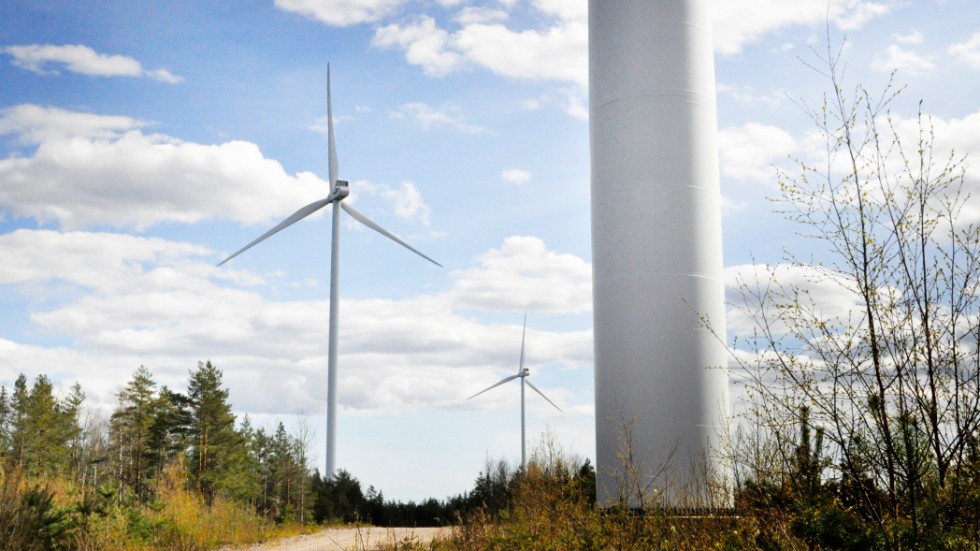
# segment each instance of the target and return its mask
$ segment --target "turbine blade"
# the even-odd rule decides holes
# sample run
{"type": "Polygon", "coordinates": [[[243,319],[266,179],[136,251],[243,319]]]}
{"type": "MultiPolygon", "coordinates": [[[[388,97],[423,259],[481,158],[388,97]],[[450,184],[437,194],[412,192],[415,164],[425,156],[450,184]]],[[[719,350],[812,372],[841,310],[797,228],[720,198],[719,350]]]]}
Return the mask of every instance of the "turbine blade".
{"type": "Polygon", "coordinates": [[[330,67],[328,63],[327,82],[328,116],[328,133],[329,179],[331,193],[335,188],[339,169],[336,150],[333,126],[331,88],[330,67]]]}
{"type": "Polygon", "coordinates": [[[328,197],[305,206],[300,209],[283,221],[253,241],[230,256],[216,266],[220,266],[249,249],[260,242],[320,209],[333,201],[328,197]]]}
{"type": "Polygon", "coordinates": [[[341,202],[341,207],[349,214],[359,222],[385,236],[406,248],[436,265],[442,268],[442,265],[426,255],[409,245],[405,242],[378,225],[356,210],[345,202],[341,202]]]}
{"type": "Polygon", "coordinates": [[[552,405],[559,411],[563,413],[563,410],[560,408],[546,396],[536,387],[529,381],[525,377],[525,381],[530,388],[531,388],[552,405]]]}
{"type": "Polygon", "coordinates": [[[505,378],[497,383],[471,396],[467,398],[469,400],[496,387],[506,383],[510,381],[519,377],[519,375],[514,375],[505,378]]]}

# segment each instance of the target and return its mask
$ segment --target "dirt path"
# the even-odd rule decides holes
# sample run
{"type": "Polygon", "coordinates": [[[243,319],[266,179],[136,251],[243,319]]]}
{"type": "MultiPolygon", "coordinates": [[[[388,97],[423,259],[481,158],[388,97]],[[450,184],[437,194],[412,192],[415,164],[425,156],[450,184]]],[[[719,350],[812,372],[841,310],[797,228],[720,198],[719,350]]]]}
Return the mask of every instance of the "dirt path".
{"type": "Polygon", "coordinates": [[[390,528],[368,527],[366,528],[333,528],[310,534],[281,540],[277,542],[230,549],[225,551],[375,551],[385,544],[392,544],[406,540],[414,542],[427,543],[437,536],[450,534],[450,528],[390,528]]]}

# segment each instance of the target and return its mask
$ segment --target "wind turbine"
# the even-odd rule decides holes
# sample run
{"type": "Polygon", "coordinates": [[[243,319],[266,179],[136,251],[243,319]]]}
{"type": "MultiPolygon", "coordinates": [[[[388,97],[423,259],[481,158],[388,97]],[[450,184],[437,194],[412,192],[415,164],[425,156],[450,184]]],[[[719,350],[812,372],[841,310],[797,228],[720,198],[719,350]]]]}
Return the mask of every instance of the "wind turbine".
{"type": "Polygon", "coordinates": [[[339,255],[340,233],[340,212],[341,208],[356,220],[438,266],[442,265],[409,245],[368,218],[343,201],[349,194],[348,181],[338,180],[338,164],[333,130],[330,79],[330,70],[328,64],[327,75],[329,175],[330,193],[326,198],[314,202],[301,208],[283,221],[218,264],[222,265],[264,240],[330,204],[333,206],[331,246],[330,295],[328,345],[327,423],[326,462],[327,477],[332,479],[335,472],[336,428],[337,351],[339,315],[339,255]]]}
{"type": "Polygon", "coordinates": [[[560,412],[564,412],[528,380],[525,379],[529,376],[529,370],[524,367],[525,351],[526,321],[527,317],[525,313],[522,334],[522,342],[521,347],[519,369],[517,374],[505,378],[491,386],[467,398],[468,400],[517,378],[521,378],[521,450],[522,458],[521,463],[522,469],[526,464],[526,451],[525,447],[526,443],[525,430],[525,384],[531,388],[540,395],[560,412]]]}

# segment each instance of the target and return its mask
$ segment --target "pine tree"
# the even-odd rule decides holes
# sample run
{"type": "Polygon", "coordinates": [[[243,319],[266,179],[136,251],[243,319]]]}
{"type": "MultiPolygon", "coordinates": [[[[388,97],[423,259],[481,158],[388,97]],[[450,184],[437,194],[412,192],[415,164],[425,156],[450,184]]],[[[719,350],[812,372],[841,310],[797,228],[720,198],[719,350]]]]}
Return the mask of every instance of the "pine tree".
{"type": "Polygon", "coordinates": [[[228,390],[220,388],[222,373],[208,361],[206,364],[198,362],[198,369],[191,374],[188,392],[191,409],[190,439],[191,445],[189,464],[193,481],[208,501],[212,501],[225,482],[225,477],[229,472],[236,448],[240,445],[240,440],[234,426],[235,419],[228,401],[228,390]]]}
{"type": "Polygon", "coordinates": [[[150,431],[159,410],[159,400],[151,374],[144,366],[140,366],[126,386],[117,393],[117,406],[111,417],[110,431],[112,444],[119,462],[118,467],[123,481],[143,500],[147,497],[146,480],[151,477],[152,454],[149,447],[150,431]]]}

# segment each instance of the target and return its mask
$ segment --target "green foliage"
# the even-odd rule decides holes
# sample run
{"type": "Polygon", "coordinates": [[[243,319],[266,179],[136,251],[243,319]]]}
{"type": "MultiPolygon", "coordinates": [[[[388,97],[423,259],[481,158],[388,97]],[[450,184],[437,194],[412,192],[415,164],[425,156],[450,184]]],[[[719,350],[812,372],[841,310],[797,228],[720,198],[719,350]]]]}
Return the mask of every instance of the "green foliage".
{"type": "Polygon", "coordinates": [[[188,391],[191,415],[189,435],[191,445],[189,466],[192,480],[206,500],[213,501],[232,469],[232,462],[235,457],[235,449],[242,444],[234,427],[235,419],[228,401],[228,391],[222,388],[222,373],[209,361],[205,363],[199,362],[197,370],[191,373],[188,391]]]}
{"type": "Polygon", "coordinates": [[[111,418],[110,435],[112,445],[116,452],[112,454],[119,462],[118,466],[123,482],[130,486],[137,495],[144,499],[147,497],[148,487],[147,481],[153,477],[153,464],[152,459],[156,453],[149,445],[151,427],[158,416],[159,400],[151,374],[145,367],[140,366],[128,384],[117,395],[118,405],[111,418]]]}
{"type": "Polygon", "coordinates": [[[319,523],[327,521],[338,521],[348,523],[366,521],[367,513],[369,508],[358,480],[347,471],[342,469],[337,472],[333,478],[318,479],[315,483],[316,501],[314,511],[314,520],[319,523]]]}
{"type": "Polygon", "coordinates": [[[0,547],[4,551],[45,551],[69,548],[72,521],[67,510],[56,505],[51,491],[39,486],[34,486],[25,490],[21,488],[21,476],[18,470],[8,474],[0,470],[0,547]]]}
{"type": "Polygon", "coordinates": [[[69,398],[63,402],[59,402],[53,393],[53,387],[46,375],[39,375],[29,389],[26,378],[22,373],[15,382],[13,393],[8,397],[5,390],[0,391],[0,448],[0,456],[25,469],[32,475],[58,473],[69,468],[79,443],[78,410],[84,398],[79,386],[75,385],[69,398]]]}

